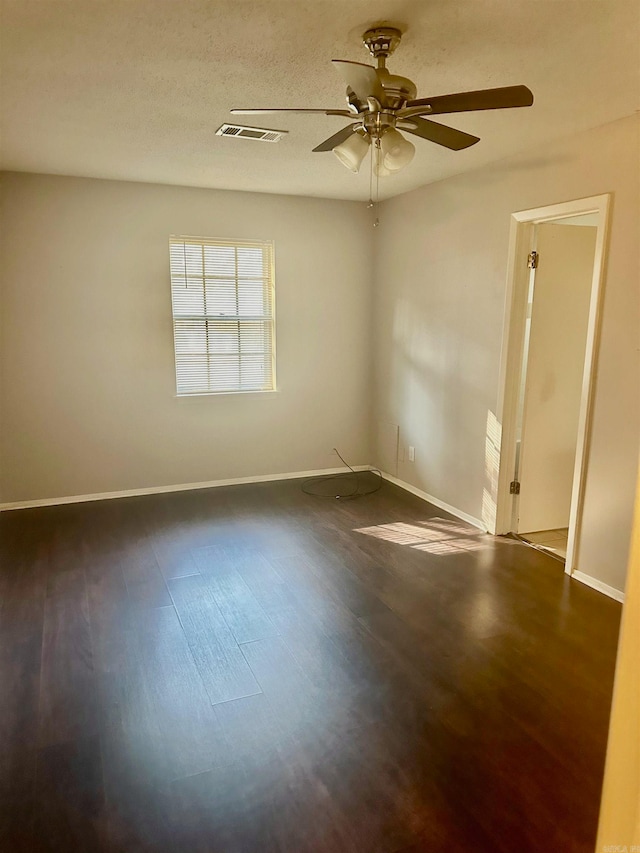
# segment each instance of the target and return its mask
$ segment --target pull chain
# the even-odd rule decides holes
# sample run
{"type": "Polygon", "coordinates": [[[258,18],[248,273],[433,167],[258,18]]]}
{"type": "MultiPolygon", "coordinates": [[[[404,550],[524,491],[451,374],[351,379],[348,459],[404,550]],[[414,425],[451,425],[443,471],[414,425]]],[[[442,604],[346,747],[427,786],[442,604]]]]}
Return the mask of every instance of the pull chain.
{"type": "Polygon", "coordinates": [[[372,227],[377,228],[379,225],[378,209],[379,199],[379,177],[380,147],[380,141],[377,137],[373,142],[372,146],[370,162],[369,197],[367,209],[374,209],[376,214],[372,227]],[[375,172],[375,201],[373,195],[373,184],[374,170],[375,172]]]}
{"type": "Polygon", "coordinates": [[[369,198],[367,206],[368,209],[373,209],[374,205],[373,196],[373,183],[374,161],[374,154],[372,149],[370,159],[369,192],[369,198]]]}
{"type": "Polygon", "coordinates": [[[378,206],[379,204],[379,172],[381,151],[380,140],[378,136],[375,141],[376,157],[376,167],[375,171],[376,175],[376,186],[375,205],[376,217],[373,224],[374,229],[379,226],[378,206]]]}

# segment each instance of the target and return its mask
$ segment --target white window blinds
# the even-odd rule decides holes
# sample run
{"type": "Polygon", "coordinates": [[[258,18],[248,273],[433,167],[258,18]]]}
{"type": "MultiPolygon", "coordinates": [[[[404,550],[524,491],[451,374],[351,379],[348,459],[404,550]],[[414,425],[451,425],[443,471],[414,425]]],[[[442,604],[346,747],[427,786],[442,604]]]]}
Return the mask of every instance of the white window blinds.
{"type": "Polygon", "coordinates": [[[273,244],[268,242],[248,241],[237,242],[181,237],[170,237],[170,260],[177,390],[178,395],[273,390],[275,385],[273,244]]]}

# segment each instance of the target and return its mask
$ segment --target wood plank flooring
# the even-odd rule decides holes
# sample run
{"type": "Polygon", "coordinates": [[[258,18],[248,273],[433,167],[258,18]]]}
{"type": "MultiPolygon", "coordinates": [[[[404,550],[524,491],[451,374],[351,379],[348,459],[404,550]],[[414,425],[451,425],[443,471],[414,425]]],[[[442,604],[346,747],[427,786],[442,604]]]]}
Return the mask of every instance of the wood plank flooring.
{"type": "Polygon", "coordinates": [[[596,834],[620,612],[619,604],[566,577],[559,562],[520,543],[483,535],[389,484],[367,499],[344,501],[307,497],[298,482],[290,481],[11,512],[0,515],[0,851],[270,853],[411,853],[430,851],[490,853],[592,853],[596,834]]]}

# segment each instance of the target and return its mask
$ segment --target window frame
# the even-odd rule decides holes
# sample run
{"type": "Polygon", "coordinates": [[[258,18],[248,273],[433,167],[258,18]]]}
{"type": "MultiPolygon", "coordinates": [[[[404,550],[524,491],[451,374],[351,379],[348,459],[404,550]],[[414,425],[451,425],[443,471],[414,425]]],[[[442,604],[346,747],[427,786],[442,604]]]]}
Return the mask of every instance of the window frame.
{"type": "MultiPolygon", "coordinates": [[[[234,239],[170,234],[169,239],[169,285],[171,305],[175,383],[174,397],[181,398],[204,396],[215,396],[257,394],[271,394],[277,392],[276,356],[276,299],[275,276],[275,246],[273,240],[257,239],[234,239]],[[198,314],[181,316],[175,312],[174,297],[174,277],[171,262],[171,246],[190,243],[199,246],[213,245],[235,250],[237,259],[237,250],[244,248],[257,248],[267,253],[268,274],[264,281],[265,286],[270,290],[268,301],[270,308],[270,315],[261,315],[262,321],[270,324],[270,365],[271,387],[259,388],[225,388],[217,389],[203,388],[192,391],[180,390],[178,374],[179,358],[176,332],[178,321],[183,320],[194,322],[202,321],[203,326],[207,329],[207,321],[230,315],[216,315],[198,314]]],[[[236,265],[235,276],[235,291],[237,300],[239,291],[239,279],[236,265]]],[[[246,323],[255,322],[259,318],[255,316],[246,318],[246,323]]],[[[240,327],[243,321],[239,313],[235,318],[240,327]]],[[[203,267],[203,285],[206,292],[206,278],[203,267]]],[[[207,358],[209,363],[210,356],[207,342],[207,358]]],[[[263,363],[267,364],[266,356],[263,363]]]]}

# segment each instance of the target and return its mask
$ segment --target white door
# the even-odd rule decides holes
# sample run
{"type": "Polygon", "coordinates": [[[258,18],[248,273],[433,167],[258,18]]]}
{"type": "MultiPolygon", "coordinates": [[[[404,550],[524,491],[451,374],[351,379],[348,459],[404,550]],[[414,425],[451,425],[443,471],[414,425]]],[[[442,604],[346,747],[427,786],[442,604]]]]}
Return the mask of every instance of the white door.
{"type": "Polygon", "coordinates": [[[597,228],[591,225],[560,224],[555,222],[536,226],[536,248],[538,255],[538,266],[535,272],[523,401],[518,472],[520,491],[517,507],[517,532],[522,533],[568,527],[577,443],[579,416],[597,228]]]}

